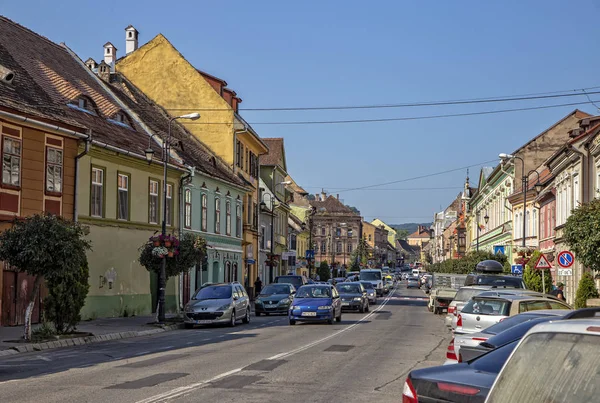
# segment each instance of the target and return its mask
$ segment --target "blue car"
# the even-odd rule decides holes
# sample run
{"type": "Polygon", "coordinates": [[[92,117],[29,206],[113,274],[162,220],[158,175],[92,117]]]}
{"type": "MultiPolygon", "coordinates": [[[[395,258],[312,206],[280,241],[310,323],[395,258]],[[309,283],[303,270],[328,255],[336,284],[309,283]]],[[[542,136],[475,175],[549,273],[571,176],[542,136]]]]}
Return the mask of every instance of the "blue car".
{"type": "Polygon", "coordinates": [[[289,311],[289,325],[295,325],[297,321],[315,322],[320,321],[325,321],[332,325],[334,321],[341,322],[342,314],[342,306],[340,297],[338,291],[332,285],[311,284],[302,286],[298,288],[289,311]]]}

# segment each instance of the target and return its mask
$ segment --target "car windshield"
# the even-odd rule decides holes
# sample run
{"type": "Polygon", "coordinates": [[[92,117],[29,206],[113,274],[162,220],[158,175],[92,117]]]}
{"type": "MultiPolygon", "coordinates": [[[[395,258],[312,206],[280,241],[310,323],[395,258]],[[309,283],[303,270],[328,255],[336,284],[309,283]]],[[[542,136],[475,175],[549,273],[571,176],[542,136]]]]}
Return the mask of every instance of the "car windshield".
{"type": "Polygon", "coordinates": [[[508,329],[520,324],[524,322],[530,321],[538,318],[547,316],[558,319],[558,316],[550,315],[543,315],[521,314],[506,318],[500,322],[491,326],[483,331],[483,333],[494,335],[500,334],[508,329]]]}
{"type": "Polygon", "coordinates": [[[521,339],[532,327],[540,323],[547,322],[554,319],[558,319],[557,317],[545,316],[546,317],[531,318],[533,319],[516,325],[490,338],[485,342],[487,347],[495,348],[496,346],[500,346],[512,341],[521,339]]]}
{"type": "Polygon", "coordinates": [[[372,281],[381,280],[382,278],[381,272],[363,271],[361,271],[360,275],[360,279],[363,280],[372,281]]]}
{"type": "Polygon", "coordinates": [[[477,295],[482,292],[487,291],[482,289],[460,288],[456,295],[454,299],[456,301],[469,301],[473,296],[477,295]]]}
{"type": "Polygon", "coordinates": [[[298,290],[294,298],[331,298],[331,291],[330,287],[316,286],[301,286],[298,290]]]}
{"type": "Polygon", "coordinates": [[[360,293],[361,291],[359,285],[355,284],[340,284],[336,285],[337,290],[341,293],[360,293]]]}
{"type": "Polygon", "coordinates": [[[374,287],[372,283],[368,282],[363,282],[361,283],[365,289],[373,289],[374,287]]]}
{"type": "Polygon", "coordinates": [[[273,284],[265,287],[261,292],[261,294],[267,295],[282,294],[288,294],[291,292],[290,287],[289,285],[281,284],[273,284]]]}
{"type": "Polygon", "coordinates": [[[476,298],[470,300],[461,311],[465,314],[490,315],[495,315],[508,316],[510,307],[510,302],[505,300],[495,299],[476,298]]]}
{"type": "Polygon", "coordinates": [[[474,369],[478,371],[492,373],[499,373],[503,366],[518,343],[518,340],[502,346],[469,362],[469,365],[474,369]]]}
{"type": "Polygon", "coordinates": [[[477,285],[486,285],[499,287],[518,288],[524,288],[522,284],[522,279],[517,277],[497,276],[492,276],[484,275],[477,277],[477,285]]]}
{"type": "Polygon", "coordinates": [[[504,368],[489,396],[487,402],[494,403],[535,402],[557,402],[584,403],[597,401],[600,394],[600,363],[598,356],[599,337],[591,334],[551,333],[535,333],[526,337],[504,368]],[[535,363],[535,370],[532,370],[532,363],[535,363]]]}
{"type": "Polygon", "coordinates": [[[275,282],[278,283],[292,284],[296,287],[298,287],[302,286],[302,277],[298,276],[281,276],[277,277],[275,282]]]}
{"type": "Polygon", "coordinates": [[[205,286],[198,290],[193,299],[197,300],[220,299],[229,299],[232,295],[232,291],[231,286],[227,285],[212,285],[210,286],[205,286]]]}

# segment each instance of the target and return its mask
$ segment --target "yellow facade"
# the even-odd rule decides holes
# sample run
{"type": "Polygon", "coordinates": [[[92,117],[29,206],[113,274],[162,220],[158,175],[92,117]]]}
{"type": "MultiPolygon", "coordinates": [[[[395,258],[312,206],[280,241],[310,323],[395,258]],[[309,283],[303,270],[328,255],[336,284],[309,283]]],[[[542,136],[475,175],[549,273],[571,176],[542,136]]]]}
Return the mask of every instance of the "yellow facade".
{"type": "Polygon", "coordinates": [[[375,219],[370,223],[378,227],[383,226],[388,232],[388,242],[395,247],[397,238],[397,235],[395,230],[380,219],[375,219]]]}
{"type": "Polygon", "coordinates": [[[194,66],[189,63],[163,35],[158,35],[145,45],[118,61],[116,69],[172,116],[195,112],[200,112],[201,118],[196,121],[179,120],[190,132],[207,146],[237,173],[241,174],[255,189],[246,194],[243,201],[244,211],[243,245],[244,251],[244,263],[243,280],[247,288],[251,287],[257,275],[258,237],[258,174],[253,175],[248,159],[244,154],[244,161],[241,165],[236,155],[238,141],[243,147],[244,153],[251,151],[254,155],[259,156],[267,153],[268,149],[258,136],[243,122],[239,119],[231,106],[215,89],[194,66]]]}

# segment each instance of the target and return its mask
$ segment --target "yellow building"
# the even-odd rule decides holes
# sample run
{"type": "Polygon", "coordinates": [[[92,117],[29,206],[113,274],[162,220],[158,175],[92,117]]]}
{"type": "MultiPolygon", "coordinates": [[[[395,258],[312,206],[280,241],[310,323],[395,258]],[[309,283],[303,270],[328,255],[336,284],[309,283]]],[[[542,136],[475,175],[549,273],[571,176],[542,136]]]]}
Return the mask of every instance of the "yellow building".
{"type": "Polygon", "coordinates": [[[241,100],[234,91],[228,88],[226,82],[199,70],[188,62],[163,35],[159,35],[138,49],[136,44],[125,57],[118,60],[116,70],[122,74],[156,103],[167,110],[172,117],[188,113],[201,112],[201,119],[194,122],[180,121],[192,134],[205,144],[219,157],[244,179],[252,190],[246,193],[244,197],[243,238],[244,258],[243,283],[250,292],[257,273],[256,261],[258,253],[258,207],[260,202],[258,193],[259,157],[267,153],[268,148],[256,133],[238,114],[238,107],[241,100]]]}
{"type": "Polygon", "coordinates": [[[378,227],[383,226],[388,232],[388,242],[392,245],[396,246],[397,235],[395,230],[387,224],[381,220],[377,218],[370,223],[373,225],[378,227]]]}

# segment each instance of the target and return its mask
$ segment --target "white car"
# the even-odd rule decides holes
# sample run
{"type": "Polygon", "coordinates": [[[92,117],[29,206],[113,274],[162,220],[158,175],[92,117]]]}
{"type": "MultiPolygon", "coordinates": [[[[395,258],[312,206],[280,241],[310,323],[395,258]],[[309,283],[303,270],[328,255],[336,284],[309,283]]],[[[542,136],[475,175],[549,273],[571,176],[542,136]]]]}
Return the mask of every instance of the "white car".
{"type": "Polygon", "coordinates": [[[492,288],[489,286],[466,286],[460,288],[452,301],[449,305],[447,314],[445,318],[445,322],[446,326],[451,327],[453,331],[456,327],[458,315],[462,309],[473,296],[477,295],[482,292],[490,290],[492,288]]]}
{"type": "Polygon", "coordinates": [[[586,403],[597,402],[600,395],[600,363],[598,351],[600,344],[600,319],[573,319],[575,320],[550,322],[535,326],[526,334],[509,357],[495,381],[486,399],[486,403],[510,403],[517,402],[538,403],[555,402],[586,403]]]}

